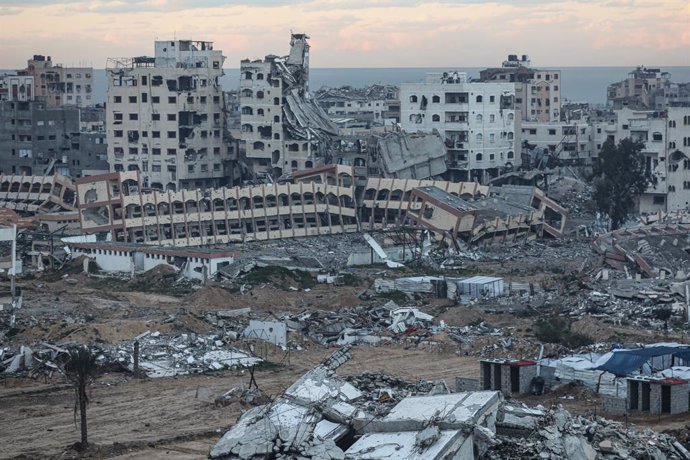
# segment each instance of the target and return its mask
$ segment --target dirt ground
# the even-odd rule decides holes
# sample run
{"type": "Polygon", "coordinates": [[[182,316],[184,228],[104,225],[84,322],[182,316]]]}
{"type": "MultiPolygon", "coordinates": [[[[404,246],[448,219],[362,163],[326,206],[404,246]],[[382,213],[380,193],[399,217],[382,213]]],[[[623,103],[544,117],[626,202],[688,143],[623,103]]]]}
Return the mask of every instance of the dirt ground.
{"type": "MultiPolygon", "coordinates": [[[[91,389],[91,403],[88,410],[90,442],[110,448],[98,451],[98,457],[125,459],[188,459],[205,458],[212,446],[242,412],[238,404],[217,408],[211,400],[196,397],[207,389],[218,394],[249,380],[248,372],[228,371],[215,374],[139,380],[124,377],[120,374],[104,375],[91,389]]],[[[0,458],[64,458],[60,453],[79,439],[79,429],[74,425],[73,410],[74,394],[72,388],[57,382],[48,385],[36,382],[20,382],[9,379],[0,386],[0,419],[18,423],[5,423],[0,433],[0,458]]],[[[340,376],[365,372],[380,372],[402,376],[411,381],[422,379],[445,379],[448,385],[453,385],[456,375],[477,376],[478,368],[474,359],[451,353],[441,353],[420,349],[407,349],[397,346],[367,347],[354,348],[352,360],[339,369],[340,376]]],[[[291,355],[290,363],[277,369],[257,371],[256,378],[261,389],[271,395],[278,395],[301,375],[328,356],[333,350],[315,347],[291,355]]],[[[268,356],[269,361],[281,361],[284,352],[278,349],[268,356]]]]}

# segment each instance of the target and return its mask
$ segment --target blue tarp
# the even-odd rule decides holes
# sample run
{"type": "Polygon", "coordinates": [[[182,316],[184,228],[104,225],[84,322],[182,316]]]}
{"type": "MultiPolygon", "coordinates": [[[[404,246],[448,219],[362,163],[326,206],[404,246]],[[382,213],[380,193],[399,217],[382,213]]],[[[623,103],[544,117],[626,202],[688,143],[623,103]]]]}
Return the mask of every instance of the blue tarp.
{"type": "Polygon", "coordinates": [[[634,349],[616,350],[606,355],[602,356],[601,361],[608,357],[605,361],[593,369],[606,371],[619,376],[627,375],[638,369],[650,359],[656,357],[670,355],[680,359],[690,361],[690,345],[658,345],[634,349]]]}

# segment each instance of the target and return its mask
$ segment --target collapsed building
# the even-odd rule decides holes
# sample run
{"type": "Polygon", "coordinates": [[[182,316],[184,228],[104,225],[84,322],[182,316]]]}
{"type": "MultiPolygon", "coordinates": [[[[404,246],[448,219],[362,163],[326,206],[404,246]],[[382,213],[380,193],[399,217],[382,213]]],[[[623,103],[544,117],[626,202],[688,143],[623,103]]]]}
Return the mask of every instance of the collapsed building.
{"type": "Polygon", "coordinates": [[[309,46],[306,34],[291,34],[289,55],[282,57],[267,55],[264,60],[242,60],[240,68],[240,95],[242,140],[245,145],[243,160],[247,168],[257,176],[269,176],[277,178],[287,173],[310,168],[326,162],[331,138],[339,131],[309,92],[309,46]]]}
{"type": "Polygon", "coordinates": [[[439,135],[435,134],[393,132],[374,136],[369,141],[369,153],[372,160],[371,166],[375,168],[380,177],[402,179],[423,179],[442,175],[447,171],[446,160],[446,149],[443,141],[439,135]]]}
{"type": "Polygon", "coordinates": [[[109,233],[113,241],[176,246],[195,246],[236,242],[346,233],[375,229],[394,228],[403,225],[431,230],[438,240],[448,236],[479,244],[488,244],[546,235],[561,237],[568,212],[535,187],[491,187],[468,183],[406,179],[369,179],[361,200],[353,183],[353,168],[341,165],[326,165],[293,174],[293,183],[175,192],[142,191],[137,172],[117,173],[81,178],[76,182],[81,226],[83,233],[109,233]]]}

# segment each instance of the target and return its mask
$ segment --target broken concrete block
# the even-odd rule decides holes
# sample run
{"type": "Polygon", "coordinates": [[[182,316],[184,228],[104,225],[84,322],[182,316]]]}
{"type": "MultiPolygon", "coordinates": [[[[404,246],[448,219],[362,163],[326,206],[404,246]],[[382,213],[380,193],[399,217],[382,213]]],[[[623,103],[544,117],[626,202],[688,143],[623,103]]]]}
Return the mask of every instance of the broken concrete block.
{"type": "Polygon", "coordinates": [[[566,457],[571,460],[596,460],[596,451],[585,439],[571,435],[567,435],[563,441],[566,457]]]}

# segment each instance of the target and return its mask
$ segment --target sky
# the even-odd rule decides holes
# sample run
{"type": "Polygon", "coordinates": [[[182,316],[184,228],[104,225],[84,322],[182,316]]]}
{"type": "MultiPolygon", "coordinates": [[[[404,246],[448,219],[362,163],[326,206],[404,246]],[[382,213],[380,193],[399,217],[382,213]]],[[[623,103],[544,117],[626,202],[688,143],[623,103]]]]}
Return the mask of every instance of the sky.
{"type": "Polygon", "coordinates": [[[232,1],[210,0],[78,0],[61,2],[50,0],[0,0],[0,68],[22,68],[33,54],[50,55],[56,63],[104,68],[108,57],[153,55],[153,40],[182,39],[213,41],[226,57],[225,68],[237,68],[242,58],[261,58],[268,54],[284,55],[288,53],[290,31],[307,33],[311,38],[311,67],[475,67],[499,65],[508,54],[529,54],[534,66],[690,66],[690,0],[445,0],[427,1],[405,0],[246,0],[232,1]]]}

